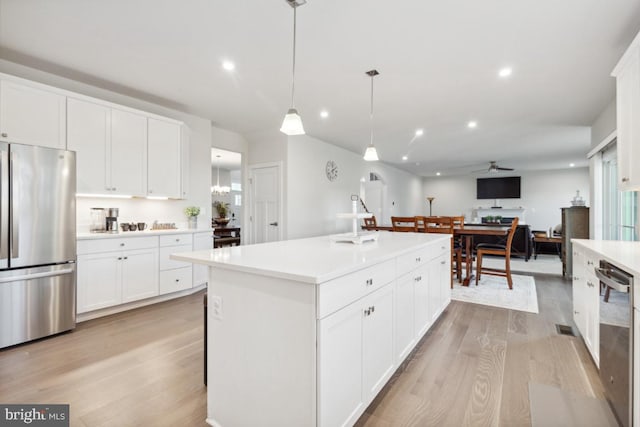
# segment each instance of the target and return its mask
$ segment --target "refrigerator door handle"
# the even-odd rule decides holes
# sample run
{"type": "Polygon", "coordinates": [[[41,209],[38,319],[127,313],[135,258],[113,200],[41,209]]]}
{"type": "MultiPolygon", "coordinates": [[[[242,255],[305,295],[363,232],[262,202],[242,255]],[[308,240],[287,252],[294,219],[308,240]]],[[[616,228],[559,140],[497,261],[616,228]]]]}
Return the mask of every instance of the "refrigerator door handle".
{"type": "MultiPolygon", "coordinates": [[[[9,255],[8,247],[9,223],[9,186],[8,182],[9,178],[8,157],[8,152],[2,149],[0,152],[0,260],[7,260],[9,255]]],[[[3,261],[3,267],[8,267],[3,261]]]]}
{"type": "Polygon", "coordinates": [[[11,236],[11,258],[19,258],[19,221],[20,215],[19,198],[18,194],[19,190],[19,176],[17,172],[19,167],[18,156],[12,151],[10,151],[10,169],[12,176],[11,182],[12,184],[12,198],[10,218],[12,231],[11,236]]]}
{"type": "Polygon", "coordinates": [[[0,278],[0,283],[6,283],[19,281],[36,279],[40,278],[56,276],[73,273],[74,269],[69,267],[68,269],[64,269],[45,272],[21,275],[12,276],[0,278]]]}

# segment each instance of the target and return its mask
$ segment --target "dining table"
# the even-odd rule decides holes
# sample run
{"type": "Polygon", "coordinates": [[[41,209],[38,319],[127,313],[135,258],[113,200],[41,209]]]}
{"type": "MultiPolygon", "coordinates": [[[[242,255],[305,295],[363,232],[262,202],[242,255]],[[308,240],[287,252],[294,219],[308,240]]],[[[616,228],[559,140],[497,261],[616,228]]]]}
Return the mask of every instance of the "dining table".
{"type": "MultiPolygon", "coordinates": [[[[463,228],[454,228],[453,233],[453,237],[464,237],[465,275],[462,285],[469,286],[469,284],[474,277],[473,273],[473,236],[502,236],[506,237],[510,229],[510,225],[491,225],[493,226],[481,225],[465,224],[463,228]]],[[[393,226],[379,226],[362,226],[362,230],[375,231],[393,231],[393,226]]]]}
{"type": "Polygon", "coordinates": [[[472,275],[473,267],[473,236],[502,236],[506,237],[510,230],[510,226],[506,225],[487,226],[471,225],[466,225],[462,228],[454,228],[454,237],[458,236],[464,238],[465,270],[466,274],[463,282],[463,286],[468,286],[474,276],[472,275]]]}

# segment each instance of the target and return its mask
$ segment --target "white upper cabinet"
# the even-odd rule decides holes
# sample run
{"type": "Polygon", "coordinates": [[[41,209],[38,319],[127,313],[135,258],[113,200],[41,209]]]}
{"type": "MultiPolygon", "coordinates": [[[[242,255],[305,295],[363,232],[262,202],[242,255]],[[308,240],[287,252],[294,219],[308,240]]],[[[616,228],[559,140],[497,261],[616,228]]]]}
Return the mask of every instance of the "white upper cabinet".
{"type": "Polygon", "coordinates": [[[111,150],[109,160],[111,175],[110,181],[113,194],[140,196],[147,196],[147,118],[142,115],[111,108],[111,150]]]}
{"type": "Polygon", "coordinates": [[[181,127],[179,123],[160,120],[153,118],[148,118],[148,196],[160,197],[181,198],[181,127]]]}
{"type": "Polygon", "coordinates": [[[640,150],[636,147],[640,146],[640,33],[632,43],[617,65],[612,74],[616,79],[617,134],[618,180],[618,186],[620,190],[640,190],[640,170],[634,166],[640,162],[640,150]]]}
{"type": "Polygon", "coordinates": [[[147,145],[147,118],[141,115],[80,99],[68,98],[67,104],[68,114],[68,130],[67,149],[76,151],[77,161],[77,193],[94,194],[112,194],[138,196],[146,196],[147,145]]]}
{"type": "Polygon", "coordinates": [[[52,91],[48,91],[40,85],[31,86],[7,80],[0,80],[0,135],[1,139],[16,143],[65,149],[66,135],[66,96],[52,91]]]}
{"type": "Polygon", "coordinates": [[[67,148],[76,152],[77,176],[77,193],[109,193],[111,187],[108,180],[107,161],[107,155],[111,138],[111,109],[102,105],[72,98],[68,98],[67,103],[68,118],[67,127],[67,148]]]}

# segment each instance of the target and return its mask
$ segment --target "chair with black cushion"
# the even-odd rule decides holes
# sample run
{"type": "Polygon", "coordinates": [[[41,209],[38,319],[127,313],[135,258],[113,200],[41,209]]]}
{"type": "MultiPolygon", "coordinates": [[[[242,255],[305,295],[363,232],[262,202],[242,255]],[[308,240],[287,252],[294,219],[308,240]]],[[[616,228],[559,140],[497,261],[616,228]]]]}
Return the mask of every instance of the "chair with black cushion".
{"type": "Polygon", "coordinates": [[[417,222],[416,217],[401,217],[391,216],[392,227],[393,231],[398,232],[418,232],[418,226],[417,222]]]}
{"type": "Polygon", "coordinates": [[[508,232],[506,241],[504,245],[500,244],[481,243],[476,246],[477,265],[476,276],[476,285],[478,285],[482,273],[504,277],[506,277],[508,284],[510,290],[513,286],[510,266],[511,246],[512,242],[518,223],[518,219],[516,216],[512,222],[508,232]],[[505,259],[505,268],[503,269],[490,268],[482,266],[482,260],[484,255],[488,255],[503,256],[505,259]]]}

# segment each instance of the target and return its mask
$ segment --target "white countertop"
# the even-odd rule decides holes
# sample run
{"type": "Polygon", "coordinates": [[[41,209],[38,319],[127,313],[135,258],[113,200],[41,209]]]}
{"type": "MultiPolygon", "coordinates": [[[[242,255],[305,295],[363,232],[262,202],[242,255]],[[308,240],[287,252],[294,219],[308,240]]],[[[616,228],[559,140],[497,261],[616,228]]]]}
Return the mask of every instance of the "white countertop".
{"type": "Polygon", "coordinates": [[[367,242],[359,245],[350,243],[336,243],[331,241],[329,236],[325,236],[252,245],[227,247],[209,250],[171,254],[172,259],[237,271],[293,280],[307,283],[318,284],[367,267],[442,240],[449,241],[450,234],[402,233],[381,232],[376,242],[367,242]]]}
{"type": "Polygon", "coordinates": [[[139,237],[163,235],[192,233],[207,232],[213,232],[214,228],[204,229],[178,229],[156,230],[133,231],[113,233],[78,233],[76,236],[77,240],[101,239],[118,238],[139,237]]]}
{"type": "Polygon", "coordinates": [[[622,269],[635,276],[637,282],[640,282],[640,242],[616,241],[578,239],[572,239],[572,243],[580,245],[602,256],[603,258],[622,269]]]}

